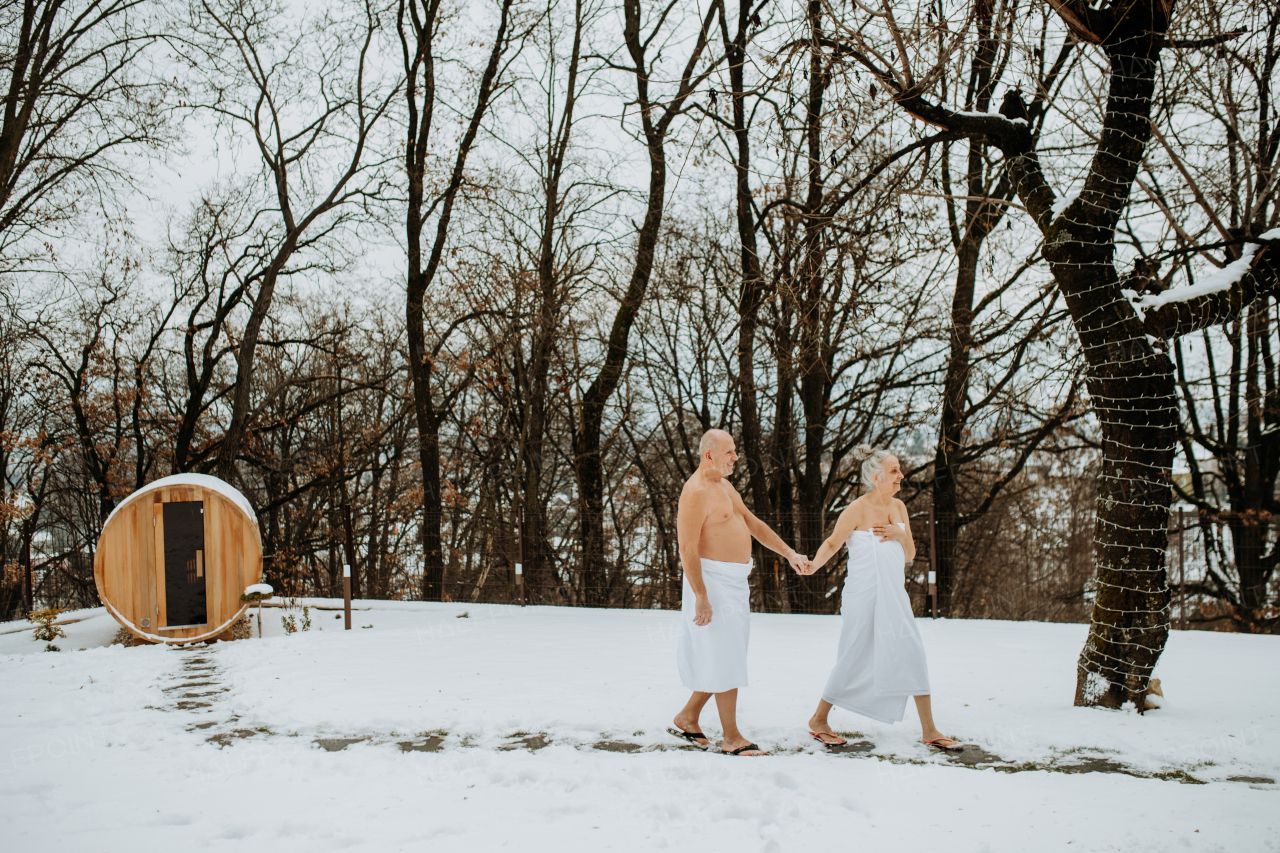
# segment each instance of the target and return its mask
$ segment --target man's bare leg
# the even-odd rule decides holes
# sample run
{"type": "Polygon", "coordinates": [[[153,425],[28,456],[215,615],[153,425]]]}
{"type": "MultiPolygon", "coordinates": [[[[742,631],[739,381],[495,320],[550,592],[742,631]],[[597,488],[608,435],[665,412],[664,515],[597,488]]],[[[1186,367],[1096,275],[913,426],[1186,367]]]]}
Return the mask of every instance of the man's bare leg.
{"type": "MultiPolygon", "coordinates": [[[[713,694],[704,692],[693,692],[690,699],[673,720],[676,727],[682,731],[689,732],[701,732],[699,721],[700,713],[713,694]]],[[[705,746],[709,745],[709,741],[705,738],[695,740],[700,745],[705,746]]]]}
{"type": "MultiPolygon", "coordinates": [[[[809,722],[809,730],[818,734],[834,732],[828,721],[828,714],[834,705],[821,698],[816,710],[809,722]]],[[[844,739],[828,734],[819,738],[823,743],[831,745],[845,743],[844,739]]]]}
{"type": "Polygon", "coordinates": [[[939,738],[951,739],[943,734],[937,729],[932,716],[931,707],[931,696],[926,694],[914,696],[918,714],[922,727],[922,742],[928,743],[939,738]]]}
{"type": "MultiPolygon", "coordinates": [[[[723,734],[721,747],[724,751],[729,752],[747,745],[751,742],[741,734],[737,727],[736,720],[736,703],[738,692],[737,688],[715,694],[717,706],[722,725],[723,734]]],[[[761,750],[751,750],[741,755],[761,755],[766,754],[761,750]]]]}

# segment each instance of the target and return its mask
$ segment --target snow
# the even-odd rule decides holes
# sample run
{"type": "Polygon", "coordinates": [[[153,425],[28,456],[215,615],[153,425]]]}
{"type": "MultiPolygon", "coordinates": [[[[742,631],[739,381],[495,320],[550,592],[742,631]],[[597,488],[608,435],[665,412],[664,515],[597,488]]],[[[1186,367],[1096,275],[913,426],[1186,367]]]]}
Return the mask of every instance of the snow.
{"type": "MultiPolygon", "coordinates": [[[[913,707],[901,725],[880,724],[836,710],[830,719],[838,730],[875,743],[872,753],[823,754],[804,728],[834,657],[839,620],[831,616],[753,614],[751,683],[738,700],[743,733],[779,754],[746,762],[681,749],[663,730],[685,699],[673,663],[679,616],[673,612],[356,601],[353,631],[343,631],[340,610],[312,609],[313,631],[284,636],[278,608],[263,608],[266,637],[181,651],[163,647],[103,648],[116,626],[102,609],[73,613],[60,654],[44,653],[25,623],[0,623],[0,833],[7,851],[119,851],[157,845],[281,851],[370,850],[798,850],[857,845],[868,850],[1113,850],[1280,850],[1280,773],[1278,637],[1174,631],[1156,672],[1166,693],[1164,708],[1144,714],[1072,707],[1076,663],[1087,625],[920,619],[934,687],[934,714],[943,730],[1027,770],[1008,772],[959,766],[921,746],[913,707]],[[1141,774],[1185,773],[1204,785],[1107,773],[1064,773],[1045,768],[1102,758],[1141,774]],[[435,731],[441,751],[400,751],[397,741],[421,742],[435,731]],[[629,754],[590,748],[602,740],[646,748],[629,754]],[[549,747],[508,749],[530,734],[544,736],[549,747]]],[[[712,704],[701,721],[712,736],[720,730],[712,704]]],[[[313,607],[339,608],[340,601],[312,600],[313,607]]]]}
{"type": "Polygon", "coordinates": [[[1260,235],[1259,239],[1270,241],[1280,240],[1280,226],[1267,231],[1260,235]]]}
{"type": "Polygon", "coordinates": [[[104,525],[104,529],[114,515],[124,506],[134,499],[154,489],[183,485],[197,486],[217,492],[238,505],[257,524],[257,517],[247,498],[238,490],[221,479],[208,475],[193,473],[183,473],[162,478],[146,485],[131,494],[113,509],[104,525]]]}
{"type": "Polygon", "coordinates": [[[1122,288],[1120,292],[1123,297],[1130,303],[1138,317],[1140,322],[1145,322],[1145,309],[1142,304],[1138,292],[1131,289],[1122,288]]]}
{"type": "Polygon", "coordinates": [[[1158,294],[1148,294],[1136,299],[1129,297],[1140,317],[1144,317],[1146,310],[1154,310],[1170,302],[1185,301],[1229,289],[1235,286],[1249,270],[1260,244],[1255,242],[1245,243],[1240,258],[1205,276],[1196,285],[1187,285],[1171,288],[1158,294]]]}
{"type": "Polygon", "coordinates": [[[1073,189],[1054,199],[1051,205],[1051,221],[1058,219],[1073,202],[1079,197],[1080,189],[1073,189]]]}
{"type": "Polygon", "coordinates": [[[274,592],[273,588],[270,584],[262,583],[249,585],[244,591],[244,595],[262,594],[270,597],[274,592]]]}

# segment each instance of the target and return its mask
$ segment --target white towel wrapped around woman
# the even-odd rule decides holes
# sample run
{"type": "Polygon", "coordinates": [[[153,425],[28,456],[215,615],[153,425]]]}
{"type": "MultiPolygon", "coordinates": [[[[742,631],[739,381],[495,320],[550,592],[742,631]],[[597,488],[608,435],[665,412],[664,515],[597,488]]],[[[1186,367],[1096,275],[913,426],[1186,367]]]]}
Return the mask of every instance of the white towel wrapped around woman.
{"type": "Polygon", "coordinates": [[[870,531],[855,530],[846,542],[849,554],[848,572],[842,592],[842,626],[836,662],[821,698],[831,704],[887,724],[902,721],[908,696],[931,694],[923,644],[905,587],[905,553],[899,541],[881,540],[870,531]]]}
{"type": "Polygon", "coordinates": [[[750,593],[748,579],[752,569],[752,563],[727,562],[701,558],[702,576],[712,614],[711,622],[704,626],[694,625],[695,595],[687,577],[683,581],[681,632],[677,647],[677,663],[682,684],[691,691],[717,693],[747,686],[747,654],[750,631],[750,593]]]}

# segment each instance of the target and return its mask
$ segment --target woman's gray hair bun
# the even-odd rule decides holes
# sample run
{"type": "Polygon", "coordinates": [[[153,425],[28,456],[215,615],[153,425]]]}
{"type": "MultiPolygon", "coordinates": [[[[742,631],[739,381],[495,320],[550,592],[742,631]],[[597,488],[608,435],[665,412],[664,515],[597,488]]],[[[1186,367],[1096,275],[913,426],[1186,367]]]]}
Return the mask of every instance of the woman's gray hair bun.
{"type": "Polygon", "coordinates": [[[876,486],[876,478],[883,474],[885,460],[893,454],[887,449],[878,449],[866,444],[860,444],[853,449],[852,456],[854,460],[861,463],[861,483],[867,490],[874,490],[876,486]]]}

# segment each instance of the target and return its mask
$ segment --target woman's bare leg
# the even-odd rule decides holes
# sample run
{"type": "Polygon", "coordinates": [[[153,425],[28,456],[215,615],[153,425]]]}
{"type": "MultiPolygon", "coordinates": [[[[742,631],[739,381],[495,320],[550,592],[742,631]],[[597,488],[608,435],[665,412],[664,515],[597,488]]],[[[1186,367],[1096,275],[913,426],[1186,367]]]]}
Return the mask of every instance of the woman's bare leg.
{"type": "Polygon", "coordinates": [[[927,743],[941,737],[946,737],[937,728],[934,722],[931,709],[931,696],[927,694],[914,697],[922,729],[922,742],[927,743]]]}
{"type": "MultiPolygon", "coordinates": [[[[832,732],[828,719],[828,714],[834,705],[821,698],[816,710],[809,722],[809,728],[811,732],[832,732]]],[[[829,741],[824,738],[823,742],[839,743],[839,741],[829,741]]]]}

